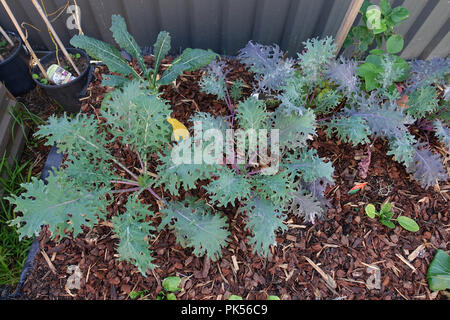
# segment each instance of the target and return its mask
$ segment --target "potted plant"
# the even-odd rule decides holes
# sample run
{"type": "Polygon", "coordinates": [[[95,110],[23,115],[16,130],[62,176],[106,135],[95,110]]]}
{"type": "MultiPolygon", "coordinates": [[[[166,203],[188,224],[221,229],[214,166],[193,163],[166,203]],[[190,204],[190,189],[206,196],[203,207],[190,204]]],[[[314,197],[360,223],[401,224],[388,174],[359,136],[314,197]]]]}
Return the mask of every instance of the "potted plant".
{"type": "Polygon", "coordinates": [[[6,32],[1,28],[2,36],[0,42],[0,79],[14,96],[18,96],[27,92],[34,88],[35,84],[31,78],[30,71],[28,66],[29,62],[29,58],[23,46],[22,40],[14,32],[6,32]]]}
{"type": "Polygon", "coordinates": [[[79,112],[81,105],[79,100],[83,95],[82,93],[88,82],[90,66],[90,57],[82,50],[74,48],[68,48],[67,50],[71,56],[80,73],[77,77],[76,72],[73,67],[65,57],[61,57],[57,50],[54,51],[43,57],[40,61],[45,70],[48,70],[51,66],[56,64],[66,71],[71,74],[73,78],[69,82],[61,84],[57,84],[45,77],[42,73],[37,65],[32,70],[33,81],[40,87],[50,96],[56,100],[61,105],[62,105],[65,111],[73,113],[79,112]]]}

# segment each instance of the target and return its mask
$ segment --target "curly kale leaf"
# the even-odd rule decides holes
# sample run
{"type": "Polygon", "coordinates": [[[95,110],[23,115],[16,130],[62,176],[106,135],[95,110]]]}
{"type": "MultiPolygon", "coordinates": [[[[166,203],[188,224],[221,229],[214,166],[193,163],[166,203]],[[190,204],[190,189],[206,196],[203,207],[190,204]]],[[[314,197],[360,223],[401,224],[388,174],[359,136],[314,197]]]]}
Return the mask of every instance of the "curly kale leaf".
{"type": "Polygon", "coordinates": [[[343,117],[334,117],[327,125],[327,132],[330,137],[332,133],[336,133],[337,137],[343,141],[352,143],[354,145],[362,144],[370,142],[369,138],[371,133],[370,127],[368,126],[366,121],[361,117],[355,116],[343,117]]]}
{"type": "Polygon", "coordinates": [[[221,116],[217,116],[215,117],[208,113],[204,112],[197,112],[191,116],[190,121],[191,122],[195,124],[195,122],[197,122],[201,123],[203,132],[206,132],[207,130],[214,129],[218,130],[222,133],[223,137],[226,137],[226,130],[231,129],[230,125],[226,120],[226,118],[221,116]]]}
{"type": "Polygon", "coordinates": [[[104,212],[108,203],[104,197],[108,190],[103,188],[96,190],[90,192],[82,188],[80,188],[67,178],[62,171],[56,171],[56,173],[51,173],[47,179],[47,184],[33,176],[31,182],[20,185],[25,191],[19,196],[13,195],[7,198],[11,204],[16,206],[15,211],[23,214],[10,221],[10,226],[17,225],[21,240],[25,235],[26,237],[38,236],[43,225],[48,225],[49,229],[53,236],[58,235],[62,237],[66,236],[66,233],[73,232],[73,236],[75,237],[82,232],[81,225],[91,228],[96,224],[98,220],[104,218],[104,212]]]}
{"type": "Polygon", "coordinates": [[[168,105],[155,95],[149,95],[147,91],[141,86],[143,85],[135,80],[125,85],[123,89],[112,92],[104,103],[106,110],[102,110],[102,116],[106,118],[110,126],[111,124],[115,136],[121,137],[124,144],[131,146],[134,151],[138,151],[142,155],[146,155],[150,150],[156,151],[169,143],[170,139],[171,129],[167,119],[170,115],[170,110],[168,105]]]}
{"type": "Polygon", "coordinates": [[[407,86],[407,93],[414,91],[417,87],[424,87],[429,85],[433,83],[439,83],[443,80],[445,75],[450,71],[450,58],[442,58],[436,57],[432,59],[427,61],[421,60],[414,60],[409,62],[411,69],[411,73],[409,78],[406,82],[407,86]]]}
{"type": "Polygon", "coordinates": [[[219,213],[211,214],[211,208],[207,205],[205,201],[192,198],[188,198],[183,201],[173,201],[168,203],[166,207],[161,210],[163,214],[163,218],[159,227],[160,230],[167,225],[171,229],[175,229],[176,236],[179,243],[184,247],[194,247],[193,253],[197,256],[203,256],[205,253],[210,259],[214,261],[221,257],[221,249],[226,246],[229,234],[228,225],[226,221],[226,217],[221,217],[219,213]]]}
{"type": "Polygon", "coordinates": [[[258,84],[257,91],[268,93],[277,91],[281,86],[285,85],[288,79],[293,76],[294,72],[293,66],[295,62],[291,59],[283,60],[283,54],[278,45],[270,46],[265,46],[257,43],[255,44],[249,41],[247,45],[239,51],[238,59],[243,63],[249,67],[251,71],[255,73],[255,78],[258,84]]]}
{"type": "Polygon", "coordinates": [[[279,129],[279,138],[281,151],[285,148],[290,149],[295,149],[299,147],[305,146],[308,139],[312,139],[312,135],[315,135],[316,124],[315,115],[312,110],[308,110],[303,113],[303,115],[299,116],[293,113],[289,114],[280,106],[271,116],[272,129],[279,129]]]}
{"type": "Polygon", "coordinates": [[[413,174],[413,177],[420,183],[423,188],[427,188],[434,185],[438,181],[445,181],[449,178],[442,164],[441,157],[437,154],[432,153],[429,148],[423,144],[419,143],[413,146],[415,151],[413,155],[413,158],[407,169],[408,172],[413,174]]]}
{"type": "Polygon", "coordinates": [[[247,129],[262,129],[267,127],[267,122],[269,115],[267,111],[265,106],[264,101],[260,100],[255,97],[250,97],[241,102],[240,102],[237,109],[236,118],[241,128],[247,129]]]}
{"type": "Polygon", "coordinates": [[[394,155],[396,161],[403,164],[407,167],[411,162],[413,157],[414,151],[413,144],[416,142],[414,136],[413,136],[407,132],[403,134],[395,137],[389,141],[390,150],[387,153],[387,155],[394,155]]]}
{"type": "Polygon", "coordinates": [[[210,196],[212,202],[217,204],[219,206],[226,207],[230,202],[233,206],[236,200],[243,201],[249,198],[251,186],[248,180],[244,175],[236,174],[236,172],[226,167],[225,167],[215,173],[218,175],[217,180],[214,180],[204,187],[207,191],[210,196]]]}
{"type": "Polygon", "coordinates": [[[290,191],[294,178],[289,173],[285,170],[273,175],[257,175],[252,178],[252,185],[261,198],[269,200],[276,205],[280,205],[284,203],[289,197],[290,191]]]}
{"type": "Polygon", "coordinates": [[[225,70],[226,65],[225,61],[219,61],[215,60],[207,66],[207,70],[205,75],[201,79],[199,83],[202,92],[204,92],[208,94],[212,94],[217,96],[219,100],[225,101],[226,97],[227,84],[226,83],[226,77],[230,70],[225,70]]]}
{"type": "Polygon", "coordinates": [[[261,199],[258,195],[254,195],[249,201],[247,201],[242,209],[247,213],[246,226],[253,234],[253,236],[249,238],[250,245],[254,246],[254,252],[263,256],[268,256],[270,245],[276,245],[275,234],[278,230],[285,231],[288,227],[282,222],[286,219],[286,215],[282,212],[282,208],[278,205],[276,205],[270,201],[265,199],[261,199]]]}
{"type": "MultiPolygon", "coordinates": [[[[154,185],[159,186],[164,185],[169,192],[174,195],[178,195],[181,187],[185,190],[188,190],[196,188],[196,181],[208,179],[218,170],[219,166],[218,164],[195,163],[190,151],[192,147],[192,138],[186,139],[179,143],[171,150],[165,150],[163,154],[160,155],[161,164],[156,168],[159,178],[154,185]],[[184,158],[184,154],[183,150],[187,150],[187,161],[174,162],[174,153],[178,152],[180,149],[180,158],[184,158]]],[[[199,154],[203,154],[205,150],[203,149],[199,154]]]]}
{"type": "Polygon", "coordinates": [[[283,92],[276,97],[281,101],[280,107],[287,115],[291,115],[293,113],[301,117],[306,110],[306,107],[308,95],[308,83],[304,77],[294,77],[287,80],[285,85],[281,89],[283,92]]]}
{"type": "Polygon", "coordinates": [[[317,155],[317,151],[314,149],[303,150],[296,149],[292,154],[286,155],[282,167],[286,169],[292,176],[302,178],[306,182],[311,182],[319,178],[324,178],[330,181],[333,180],[332,176],[334,172],[331,162],[325,162],[317,155]]]}
{"type": "Polygon", "coordinates": [[[348,60],[342,57],[341,56],[340,61],[332,61],[328,67],[326,77],[337,85],[337,89],[346,94],[349,95],[360,92],[360,81],[356,71],[358,67],[358,63],[355,61],[348,60]]]}
{"type": "Polygon", "coordinates": [[[157,266],[151,262],[155,259],[151,257],[151,252],[148,248],[147,239],[155,228],[150,225],[150,222],[145,222],[146,216],[153,216],[154,213],[148,209],[148,206],[143,205],[138,198],[137,195],[129,197],[127,204],[125,206],[126,211],[122,215],[112,217],[113,230],[120,240],[117,248],[117,252],[119,255],[119,260],[125,260],[137,266],[142,275],[146,276],[146,269],[153,269],[157,266]]]}
{"type": "Polygon", "coordinates": [[[297,216],[304,217],[305,221],[314,224],[317,218],[321,218],[325,211],[320,202],[312,196],[312,195],[301,190],[301,191],[291,192],[291,201],[287,205],[288,210],[293,213],[297,216]]]}
{"type": "Polygon", "coordinates": [[[109,158],[109,153],[101,146],[106,144],[106,136],[105,132],[99,132],[99,130],[96,119],[92,118],[85,114],[77,114],[72,120],[65,114],[61,117],[50,116],[47,124],[41,125],[35,135],[40,138],[46,138],[47,140],[45,144],[50,146],[57,145],[58,149],[61,153],[70,154],[76,153],[80,156],[97,157],[109,158]]]}
{"type": "Polygon", "coordinates": [[[448,148],[450,148],[450,129],[446,126],[439,120],[435,120],[437,121],[434,121],[435,134],[441,142],[442,143],[448,148]]]}
{"type": "Polygon", "coordinates": [[[438,107],[438,99],[436,89],[430,86],[419,88],[412,92],[409,96],[409,106],[405,112],[410,115],[415,119],[419,119],[424,117],[428,114],[434,112],[438,107]]]}
{"type": "Polygon", "coordinates": [[[332,37],[327,37],[323,39],[313,38],[303,42],[305,50],[302,54],[298,53],[299,64],[301,68],[302,73],[307,80],[312,83],[317,84],[321,82],[329,64],[335,58],[336,45],[334,42],[332,37]]]}

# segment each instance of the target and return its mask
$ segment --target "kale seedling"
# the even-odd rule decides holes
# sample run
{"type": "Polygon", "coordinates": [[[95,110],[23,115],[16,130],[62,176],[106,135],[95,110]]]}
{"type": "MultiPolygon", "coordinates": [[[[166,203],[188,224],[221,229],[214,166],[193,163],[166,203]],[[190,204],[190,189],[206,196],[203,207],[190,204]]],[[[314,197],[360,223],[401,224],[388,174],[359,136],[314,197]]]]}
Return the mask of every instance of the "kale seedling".
{"type": "Polygon", "coordinates": [[[129,297],[134,300],[135,299],[141,299],[150,292],[147,290],[142,290],[140,291],[132,291],[129,293],[129,297]]]}
{"type": "Polygon", "coordinates": [[[175,295],[174,293],[182,289],[179,286],[182,280],[178,277],[168,277],[163,280],[162,285],[163,290],[158,293],[157,300],[177,300],[175,295]]]}
{"type": "Polygon", "coordinates": [[[389,228],[394,229],[396,225],[391,221],[397,221],[400,225],[402,227],[406,230],[413,232],[418,232],[419,228],[418,224],[412,219],[408,217],[404,216],[399,216],[395,219],[393,218],[394,214],[391,210],[393,204],[388,202],[381,207],[381,211],[377,213],[375,206],[372,204],[368,204],[365,208],[365,212],[371,219],[375,219],[375,216],[379,218],[381,223],[389,228]]]}

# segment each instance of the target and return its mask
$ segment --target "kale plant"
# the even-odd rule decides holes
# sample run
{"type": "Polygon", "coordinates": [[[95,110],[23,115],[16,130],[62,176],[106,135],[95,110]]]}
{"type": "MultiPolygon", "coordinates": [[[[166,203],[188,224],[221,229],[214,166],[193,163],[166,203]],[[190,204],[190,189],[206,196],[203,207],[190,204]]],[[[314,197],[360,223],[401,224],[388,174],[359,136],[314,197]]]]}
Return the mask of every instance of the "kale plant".
{"type": "MultiPolygon", "coordinates": [[[[415,137],[409,133],[408,128],[412,123],[438,111],[439,107],[436,88],[428,85],[442,82],[445,71],[424,67],[434,63],[418,63],[420,73],[414,66],[410,77],[406,79],[406,83],[415,83],[415,90],[407,90],[409,95],[407,107],[401,107],[397,101],[402,97],[395,82],[406,78],[405,70],[397,66],[396,59],[387,55],[385,55],[373,60],[382,67],[372,80],[376,84],[369,94],[357,87],[356,74],[360,74],[361,68],[356,70],[353,62],[343,60],[329,64],[327,78],[335,84],[337,89],[347,98],[345,108],[338,113],[324,119],[321,123],[326,129],[329,134],[335,133],[340,139],[353,144],[368,143],[372,137],[381,137],[388,140],[390,149],[387,155],[393,155],[397,161],[405,165],[406,169],[425,188],[433,185],[438,181],[445,181],[448,177],[439,155],[431,152],[427,146],[417,141],[415,137]]],[[[434,122],[438,137],[445,143],[448,130],[439,120],[434,122]]],[[[365,84],[367,90],[368,79],[366,78],[365,84]]]]}
{"type": "Polygon", "coordinates": [[[175,81],[177,77],[185,71],[193,71],[202,67],[208,64],[216,58],[217,54],[209,50],[187,48],[182,52],[180,56],[173,61],[170,67],[161,74],[158,73],[162,61],[169,52],[171,48],[171,38],[169,33],[165,31],[160,32],[154,45],[153,52],[155,60],[153,67],[148,69],[141,54],[141,50],[136,41],[129,33],[124,19],[119,15],[113,15],[111,29],[114,39],[118,45],[136,59],[138,65],[140,70],[133,69],[122,56],[119,50],[111,45],[96,39],[83,35],[77,35],[73,36],[70,42],[74,47],[84,49],[90,56],[102,61],[107,65],[110,72],[121,74],[119,75],[104,75],[103,86],[121,87],[132,79],[136,79],[146,82],[148,86],[152,91],[157,92],[160,85],[167,85],[175,81]]]}

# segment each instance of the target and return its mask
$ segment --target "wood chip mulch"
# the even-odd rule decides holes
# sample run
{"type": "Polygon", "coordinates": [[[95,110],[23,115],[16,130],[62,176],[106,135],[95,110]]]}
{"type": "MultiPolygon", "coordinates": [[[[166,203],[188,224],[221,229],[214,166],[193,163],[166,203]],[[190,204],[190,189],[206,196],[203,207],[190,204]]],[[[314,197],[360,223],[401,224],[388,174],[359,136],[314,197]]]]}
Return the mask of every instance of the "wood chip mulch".
{"type": "MultiPolygon", "coordinates": [[[[358,178],[358,164],[366,155],[366,147],[354,147],[328,137],[321,130],[312,143],[322,157],[330,158],[335,168],[335,185],[327,188],[326,195],[332,205],[323,220],[313,225],[305,224],[301,218],[290,216],[287,222],[288,231],[277,235],[277,245],[271,248],[271,254],[265,259],[254,255],[247,239],[250,233],[245,228],[244,217],[237,213],[237,208],[227,207],[225,211],[231,231],[229,246],[223,250],[223,257],[216,262],[193,256],[191,249],[182,247],[176,243],[174,234],[165,229],[148,241],[158,266],[145,277],[131,264],[118,261],[115,249],[117,241],[108,222],[104,222],[90,231],[86,230],[75,239],[64,239],[60,242],[51,241],[45,227],[39,238],[42,249],[35,258],[35,267],[26,281],[24,291],[26,299],[128,299],[131,291],[146,290],[146,299],[155,299],[161,289],[161,281],[168,276],[181,276],[181,291],[176,294],[178,299],[226,299],[232,294],[241,296],[245,299],[266,299],[267,295],[277,295],[282,299],[384,299],[446,299],[446,294],[432,292],[427,288],[426,271],[437,249],[449,250],[450,215],[448,208],[450,183],[424,190],[408,175],[403,167],[386,154],[388,147],[385,141],[378,139],[371,146],[372,159],[365,181],[358,178]],[[388,201],[393,202],[395,213],[409,216],[419,223],[420,231],[412,233],[397,227],[392,230],[365,216],[364,207],[369,203],[379,204],[388,201]],[[72,275],[68,273],[74,264],[79,267],[80,289],[71,289],[68,280],[72,275]],[[357,182],[369,182],[364,190],[351,196],[348,192],[357,182]]],[[[175,85],[165,86],[163,97],[169,101],[173,110],[172,116],[184,122],[196,111],[210,112],[215,115],[227,115],[227,107],[212,96],[200,92],[198,84],[202,71],[196,71],[182,75],[175,85]]],[[[111,89],[100,87],[101,75],[108,69],[103,66],[96,68],[93,81],[88,90],[88,98],[84,100],[82,112],[97,114],[104,94],[111,89]]],[[[250,87],[253,77],[241,64],[231,60],[230,82],[239,77],[250,87]]],[[[111,213],[121,212],[126,197],[117,194],[115,203],[109,208],[111,213]]],[[[158,212],[158,205],[149,193],[143,193],[146,201],[154,212],[158,212]]],[[[138,160],[127,156],[127,150],[114,150],[132,164],[138,160]]],[[[160,220],[160,213],[151,219],[157,224],[160,220]]],[[[244,88],[244,94],[249,96],[251,89],[244,88]]],[[[436,152],[445,152],[439,147],[436,152]]]]}

